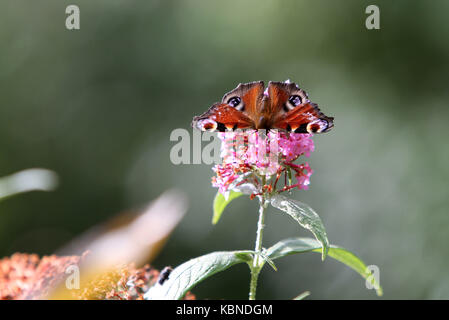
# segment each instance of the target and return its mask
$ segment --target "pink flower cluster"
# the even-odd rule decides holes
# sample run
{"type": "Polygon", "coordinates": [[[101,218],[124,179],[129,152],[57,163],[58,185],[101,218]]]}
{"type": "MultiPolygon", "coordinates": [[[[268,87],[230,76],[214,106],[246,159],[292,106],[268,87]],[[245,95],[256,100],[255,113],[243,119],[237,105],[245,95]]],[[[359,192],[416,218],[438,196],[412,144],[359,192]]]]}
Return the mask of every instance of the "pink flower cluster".
{"type": "MultiPolygon", "coordinates": [[[[272,179],[271,189],[276,188],[276,185],[281,175],[285,175],[285,185],[283,189],[278,191],[283,191],[297,187],[300,189],[307,189],[310,182],[310,177],[313,172],[307,162],[299,165],[291,163],[303,154],[308,158],[314,149],[314,145],[311,134],[302,134],[281,132],[272,130],[265,134],[265,130],[261,131],[252,130],[250,131],[240,131],[220,133],[217,136],[222,140],[221,155],[223,162],[213,168],[216,176],[212,178],[212,183],[214,187],[218,187],[220,192],[224,195],[229,189],[230,185],[245,173],[252,172],[258,177],[264,177],[268,180],[272,179]],[[296,178],[296,183],[287,186],[287,180],[288,172],[292,172],[296,178]]],[[[238,183],[251,183],[257,186],[258,182],[254,179],[250,181],[247,179],[238,183]]]]}

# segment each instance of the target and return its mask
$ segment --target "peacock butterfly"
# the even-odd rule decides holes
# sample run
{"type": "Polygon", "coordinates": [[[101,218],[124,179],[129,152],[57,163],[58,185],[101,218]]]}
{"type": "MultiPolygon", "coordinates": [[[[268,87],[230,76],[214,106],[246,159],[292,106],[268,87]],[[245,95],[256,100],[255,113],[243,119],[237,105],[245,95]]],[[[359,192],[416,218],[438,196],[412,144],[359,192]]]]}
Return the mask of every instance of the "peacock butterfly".
{"type": "Polygon", "coordinates": [[[199,116],[194,117],[192,124],[193,127],[203,131],[232,131],[238,129],[279,129],[297,133],[321,133],[329,131],[333,126],[333,117],[328,117],[321,112],[317,105],[309,100],[306,92],[288,80],[284,82],[269,82],[266,90],[263,81],[258,81],[240,84],[233,90],[225,94],[221,102],[213,104],[207,111],[199,116]]]}

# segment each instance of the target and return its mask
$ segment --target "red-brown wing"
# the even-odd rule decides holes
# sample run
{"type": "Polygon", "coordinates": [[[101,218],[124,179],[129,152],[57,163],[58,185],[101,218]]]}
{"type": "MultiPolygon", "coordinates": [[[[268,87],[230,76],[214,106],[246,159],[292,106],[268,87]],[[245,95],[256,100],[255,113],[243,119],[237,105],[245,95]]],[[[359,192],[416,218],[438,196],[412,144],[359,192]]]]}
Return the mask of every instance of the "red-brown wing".
{"type": "Polygon", "coordinates": [[[275,118],[280,116],[293,109],[295,106],[290,103],[289,100],[292,96],[297,96],[301,103],[309,102],[308,97],[306,92],[298,87],[295,83],[287,82],[272,82],[270,81],[267,88],[268,97],[265,97],[266,102],[265,105],[264,112],[271,114],[275,118]]]}
{"type": "Polygon", "coordinates": [[[231,130],[251,128],[253,127],[253,123],[251,119],[246,116],[243,112],[237,110],[229,105],[221,103],[216,103],[207,111],[203,114],[194,118],[192,124],[193,127],[203,131],[218,131],[223,132],[227,130],[225,129],[231,130]]]}
{"type": "Polygon", "coordinates": [[[203,114],[194,118],[192,124],[193,127],[205,131],[221,131],[252,128],[255,128],[254,119],[258,118],[258,112],[263,96],[264,85],[262,81],[240,84],[233,90],[225,94],[221,103],[216,103],[207,111],[203,114]]]}
{"type": "Polygon", "coordinates": [[[322,113],[316,104],[307,101],[306,103],[302,104],[287,112],[273,124],[273,128],[282,129],[298,133],[323,133],[329,131],[333,126],[333,117],[327,117],[322,113]]]}
{"type": "Polygon", "coordinates": [[[310,102],[305,91],[299,88],[295,83],[285,82],[270,82],[267,89],[268,93],[265,104],[264,113],[265,117],[271,116],[271,121],[267,126],[270,128],[281,129],[298,133],[320,133],[329,131],[333,126],[333,118],[325,116],[320,110],[316,104],[310,102]]]}
{"type": "Polygon", "coordinates": [[[236,98],[241,100],[239,104],[234,106],[236,109],[244,113],[250,118],[254,120],[258,117],[260,110],[262,102],[264,89],[264,85],[263,81],[256,81],[254,82],[240,84],[234,89],[224,95],[222,99],[222,103],[229,104],[236,98]]]}

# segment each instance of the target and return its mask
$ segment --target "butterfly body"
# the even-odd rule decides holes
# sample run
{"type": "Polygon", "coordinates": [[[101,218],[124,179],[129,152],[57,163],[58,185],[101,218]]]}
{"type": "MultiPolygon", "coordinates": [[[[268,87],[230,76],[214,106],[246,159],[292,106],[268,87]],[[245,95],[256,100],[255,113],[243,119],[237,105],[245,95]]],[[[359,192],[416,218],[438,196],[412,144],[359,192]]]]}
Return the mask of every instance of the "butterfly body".
{"type": "Polygon", "coordinates": [[[233,90],[225,94],[221,102],[215,103],[203,114],[193,118],[192,126],[203,131],[230,131],[240,129],[277,129],[300,133],[320,133],[329,131],[333,126],[333,117],[326,117],[316,105],[309,100],[307,94],[294,83],[286,82],[269,82],[266,90],[262,81],[240,84],[233,90]]]}

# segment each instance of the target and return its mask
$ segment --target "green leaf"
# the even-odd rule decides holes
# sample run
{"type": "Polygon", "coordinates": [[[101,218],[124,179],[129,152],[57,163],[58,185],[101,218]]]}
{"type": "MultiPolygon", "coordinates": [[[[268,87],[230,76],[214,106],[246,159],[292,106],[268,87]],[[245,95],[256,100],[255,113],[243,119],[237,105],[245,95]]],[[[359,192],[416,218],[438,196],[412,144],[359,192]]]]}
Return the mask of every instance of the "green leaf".
{"type": "Polygon", "coordinates": [[[265,253],[267,256],[273,260],[289,255],[298,253],[309,252],[322,247],[320,243],[316,240],[311,238],[291,238],[280,241],[266,250],[265,253]]]}
{"type": "Polygon", "coordinates": [[[35,168],[21,171],[5,177],[0,178],[0,200],[14,195],[26,192],[35,191],[51,191],[55,189],[58,183],[58,178],[56,174],[52,171],[45,169],[35,168]]]}
{"type": "MultiPolygon", "coordinates": [[[[272,267],[274,271],[277,271],[277,268],[272,260],[263,253],[259,253],[259,256],[267,263],[272,267]]],[[[253,252],[256,256],[257,253],[253,251],[253,252]]]]}
{"type": "Polygon", "coordinates": [[[302,293],[293,299],[294,300],[302,300],[309,296],[310,294],[310,292],[308,291],[306,291],[302,293]]]}
{"type": "Polygon", "coordinates": [[[231,190],[229,194],[228,200],[226,200],[224,196],[218,191],[215,197],[213,205],[213,216],[212,223],[215,224],[218,222],[224,210],[229,203],[233,200],[243,195],[243,193],[237,192],[231,190]]]}
{"type": "Polygon", "coordinates": [[[175,300],[183,298],[188,291],[203,280],[219,272],[223,271],[236,264],[245,262],[248,263],[252,262],[253,251],[224,251],[222,252],[214,252],[188,261],[182,264],[173,270],[166,281],[161,285],[158,283],[151,287],[145,295],[145,299],[150,300],[175,300]]]}
{"type": "MultiPolygon", "coordinates": [[[[321,243],[314,239],[310,238],[289,238],[281,241],[266,250],[265,254],[273,260],[289,255],[298,253],[309,252],[321,252],[322,247],[321,243]]],[[[365,279],[368,279],[376,290],[377,295],[381,296],[383,293],[382,289],[367,267],[361,259],[351,252],[341,247],[330,245],[328,253],[329,256],[341,262],[357,272],[365,279]]]]}
{"type": "Polygon", "coordinates": [[[324,260],[326,256],[329,249],[329,243],[325,229],[323,224],[319,216],[312,208],[305,204],[299,201],[295,200],[289,199],[281,195],[277,194],[270,199],[272,206],[273,206],[287,213],[294,219],[303,227],[309,230],[313,233],[315,237],[322,245],[322,260],[324,260]]]}

